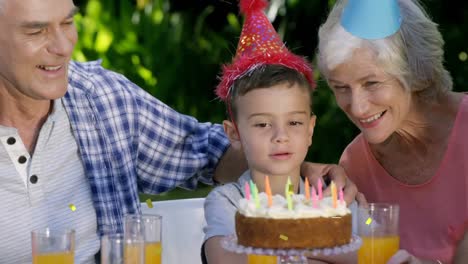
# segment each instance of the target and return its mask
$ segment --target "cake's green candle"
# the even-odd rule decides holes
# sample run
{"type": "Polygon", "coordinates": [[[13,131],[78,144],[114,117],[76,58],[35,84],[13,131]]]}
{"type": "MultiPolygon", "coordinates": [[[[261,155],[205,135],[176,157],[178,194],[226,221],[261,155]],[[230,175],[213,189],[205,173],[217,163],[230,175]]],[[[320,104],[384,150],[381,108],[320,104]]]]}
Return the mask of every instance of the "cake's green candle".
{"type": "Polygon", "coordinates": [[[253,184],[253,196],[256,207],[256,208],[260,208],[260,202],[258,196],[258,189],[256,185],[257,184],[253,184]]]}
{"type": "Polygon", "coordinates": [[[293,187],[290,179],[289,176],[285,187],[285,197],[287,202],[288,210],[293,210],[292,198],[291,196],[294,192],[292,191],[293,187]]]}

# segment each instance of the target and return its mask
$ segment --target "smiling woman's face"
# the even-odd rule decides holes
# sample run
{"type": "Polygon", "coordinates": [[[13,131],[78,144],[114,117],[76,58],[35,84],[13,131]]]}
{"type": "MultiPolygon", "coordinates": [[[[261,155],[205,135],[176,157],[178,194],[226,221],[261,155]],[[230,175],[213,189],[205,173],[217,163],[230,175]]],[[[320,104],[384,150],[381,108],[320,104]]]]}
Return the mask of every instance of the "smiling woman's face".
{"type": "Polygon", "coordinates": [[[372,144],[376,144],[381,143],[397,130],[401,129],[405,121],[408,117],[411,106],[412,98],[412,94],[404,88],[398,80],[385,72],[377,63],[375,57],[371,51],[359,49],[355,51],[351,59],[332,70],[327,77],[330,86],[334,93],[338,105],[345,112],[349,118],[361,131],[368,142],[372,144]]]}

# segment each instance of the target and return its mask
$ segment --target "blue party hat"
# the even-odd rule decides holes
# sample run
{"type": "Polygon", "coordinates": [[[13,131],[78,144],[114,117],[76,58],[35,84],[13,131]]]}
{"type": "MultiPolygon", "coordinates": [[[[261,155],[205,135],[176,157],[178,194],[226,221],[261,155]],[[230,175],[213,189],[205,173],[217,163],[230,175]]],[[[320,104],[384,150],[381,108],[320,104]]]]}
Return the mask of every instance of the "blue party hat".
{"type": "Polygon", "coordinates": [[[349,0],[343,11],[341,19],[341,24],[346,31],[357,37],[365,39],[381,39],[394,34],[399,30],[401,23],[401,18],[399,6],[397,0],[349,0]]]}

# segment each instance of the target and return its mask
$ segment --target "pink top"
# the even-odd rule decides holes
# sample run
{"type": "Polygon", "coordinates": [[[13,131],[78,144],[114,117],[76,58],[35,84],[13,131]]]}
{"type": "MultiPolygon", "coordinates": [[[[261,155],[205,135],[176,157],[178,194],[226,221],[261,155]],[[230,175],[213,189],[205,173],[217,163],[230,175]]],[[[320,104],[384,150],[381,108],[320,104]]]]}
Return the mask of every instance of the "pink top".
{"type": "Polygon", "coordinates": [[[400,248],[405,249],[417,257],[432,259],[438,259],[445,262],[452,262],[455,246],[455,237],[462,235],[465,229],[465,223],[468,219],[468,102],[468,94],[462,100],[449,140],[447,149],[442,161],[436,173],[428,182],[418,185],[406,185],[391,177],[375,158],[361,133],[347,147],[343,153],[340,162],[350,177],[369,202],[389,202],[398,203],[400,207],[400,248]]]}

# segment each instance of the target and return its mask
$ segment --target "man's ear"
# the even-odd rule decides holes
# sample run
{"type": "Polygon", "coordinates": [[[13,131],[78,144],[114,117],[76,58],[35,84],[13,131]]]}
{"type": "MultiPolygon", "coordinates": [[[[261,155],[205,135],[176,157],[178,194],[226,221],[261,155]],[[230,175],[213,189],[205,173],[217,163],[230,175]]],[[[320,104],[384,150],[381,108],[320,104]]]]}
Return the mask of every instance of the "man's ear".
{"type": "Polygon", "coordinates": [[[232,121],[226,120],[224,120],[223,123],[224,130],[227,136],[230,141],[232,147],[237,150],[241,150],[242,148],[240,137],[237,130],[235,125],[232,121]]]}
{"type": "Polygon", "coordinates": [[[315,126],[316,122],[316,115],[314,114],[312,114],[310,118],[309,126],[308,129],[309,145],[310,147],[312,143],[312,139],[315,126]]]}

